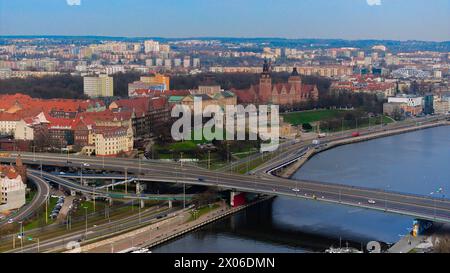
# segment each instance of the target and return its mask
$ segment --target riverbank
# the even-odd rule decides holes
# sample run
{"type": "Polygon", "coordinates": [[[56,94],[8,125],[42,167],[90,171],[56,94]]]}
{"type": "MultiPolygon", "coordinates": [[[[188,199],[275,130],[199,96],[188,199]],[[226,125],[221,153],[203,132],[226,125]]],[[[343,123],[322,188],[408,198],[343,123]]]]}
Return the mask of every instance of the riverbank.
{"type": "Polygon", "coordinates": [[[285,178],[291,178],[295,172],[296,172],[311,158],[315,155],[322,152],[339,146],[351,144],[370,140],[384,137],[407,133],[410,132],[432,128],[442,126],[446,126],[450,125],[450,122],[446,121],[441,121],[435,123],[415,126],[411,127],[397,129],[386,131],[371,133],[366,135],[362,135],[357,137],[347,138],[334,141],[321,145],[319,149],[311,148],[301,157],[285,168],[279,173],[279,176],[285,178]]]}
{"type": "Polygon", "coordinates": [[[234,208],[228,208],[224,203],[220,203],[217,208],[202,215],[195,219],[192,219],[192,209],[185,209],[169,214],[166,219],[159,220],[144,227],[110,238],[87,245],[81,247],[81,252],[96,253],[106,253],[129,252],[135,249],[152,248],[206,225],[247,208],[254,205],[274,197],[263,197],[263,198],[250,203],[246,205],[234,208]]]}

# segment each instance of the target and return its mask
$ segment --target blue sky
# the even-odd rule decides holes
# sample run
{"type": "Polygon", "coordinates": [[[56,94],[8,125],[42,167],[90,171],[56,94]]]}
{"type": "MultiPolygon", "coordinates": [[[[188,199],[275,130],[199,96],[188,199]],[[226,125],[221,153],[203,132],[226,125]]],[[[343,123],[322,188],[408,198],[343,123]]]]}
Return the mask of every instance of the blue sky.
{"type": "Polygon", "coordinates": [[[0,0],[0,35],[90,35],[123,36],[194,37],[204,36],[229,37],[275,37],[298,38],[317,38],[427,40],[441,41],[450,39],[450,0],[161,0],[157,1],[153,0],[0,0]]]}

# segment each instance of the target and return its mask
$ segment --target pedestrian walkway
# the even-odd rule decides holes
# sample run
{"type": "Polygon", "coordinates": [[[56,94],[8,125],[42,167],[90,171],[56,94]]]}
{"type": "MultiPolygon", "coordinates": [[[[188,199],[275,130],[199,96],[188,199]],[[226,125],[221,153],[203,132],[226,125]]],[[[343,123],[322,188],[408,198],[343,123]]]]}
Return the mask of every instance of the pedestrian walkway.
{"type": "Polygon", "coordinates": [[[393,253],[407,253],[414,249],[415,248],[424,241],[426,240],[426,236],[420,235],[416,237],[413,236],[409,234],[403,237],[386,252],[393,253]]]}

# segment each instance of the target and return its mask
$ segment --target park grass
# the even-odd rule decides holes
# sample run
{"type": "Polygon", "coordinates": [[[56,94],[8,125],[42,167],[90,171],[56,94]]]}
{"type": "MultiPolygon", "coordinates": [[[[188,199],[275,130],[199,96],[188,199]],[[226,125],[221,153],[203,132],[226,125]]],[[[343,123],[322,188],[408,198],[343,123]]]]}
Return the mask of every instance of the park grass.
{"type": "Polygon", "coordinates": [[[183,152],[187,152],[195,150],[197,147],[196,143],[192,141],[188,140],[187,141],[177,142],[173,143],[169,145],[169,149],[176,153],[183,152]]]}
{"type": "Polygon", "coordinates": [[[333,118],[337,117],[341,114],[347,110],[329,109],[324,109],[322,110],[314,110],[308,111],[294,112],[282,114],[284,121],[289,123],[295,126],[300,125],[305,123],[309,123],[324,120],[333,118]]]}
{"type": "Polygon", "coordinates": [[[44,209],[40,212],[38,213],[38,217],[29,222],[24,225],[24,230],[28,230],[40,227],[44,225],[49,225],[53,223],[54,221],[55,220],[50,218],[50,215],[58,200],[58,198],[52,197],[50,197],[49,200],[47,208],[47,216],[45,212],[45,206],[44,204],[44,209]],[[49,217],[46,224],[46,215],[47,217],[49,217]]]}

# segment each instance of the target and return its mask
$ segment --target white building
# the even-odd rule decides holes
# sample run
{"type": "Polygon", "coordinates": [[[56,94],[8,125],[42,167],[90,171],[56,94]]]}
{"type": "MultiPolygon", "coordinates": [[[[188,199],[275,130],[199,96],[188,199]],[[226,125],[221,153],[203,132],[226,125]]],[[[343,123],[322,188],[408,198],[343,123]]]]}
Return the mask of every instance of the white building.
{"type": "Polygon", "coordinates": [[[160,47],[159,42],[151,40],[149,40],[144,42],[144,49],[145,53],[156,53],[160,51],[160,47]]]}
{"type": "Polygon", "coordinates": [[[6,113],[0,113],[0,135],[9,135],[14,134],[17,122],[21,119],[20,118],[18,115],[4,112],[6,113]]]}
{"type": "Polygon", "coordinates": [[[17,209],[25,205],[26,185],[24,184],[21,176],[14,167],[8,166],[0,166],[0,211],[6,211],[10,210],[17,209]]]}
{"type": "Polygon", "coordinates": [[[417,106],[421,106],[423,103],[423,97],[404,96],[400,97],[389,97],[388,99],[388,103],[402,103],[407,104],[407,106],[415,107],[417,106]]]}
{"type": "Polygon", "coordinates": [[[185,68],[189,68],[191,64],[190,63],[190,57],[185,57],[183,60],[183,67],[185,68]]]}

